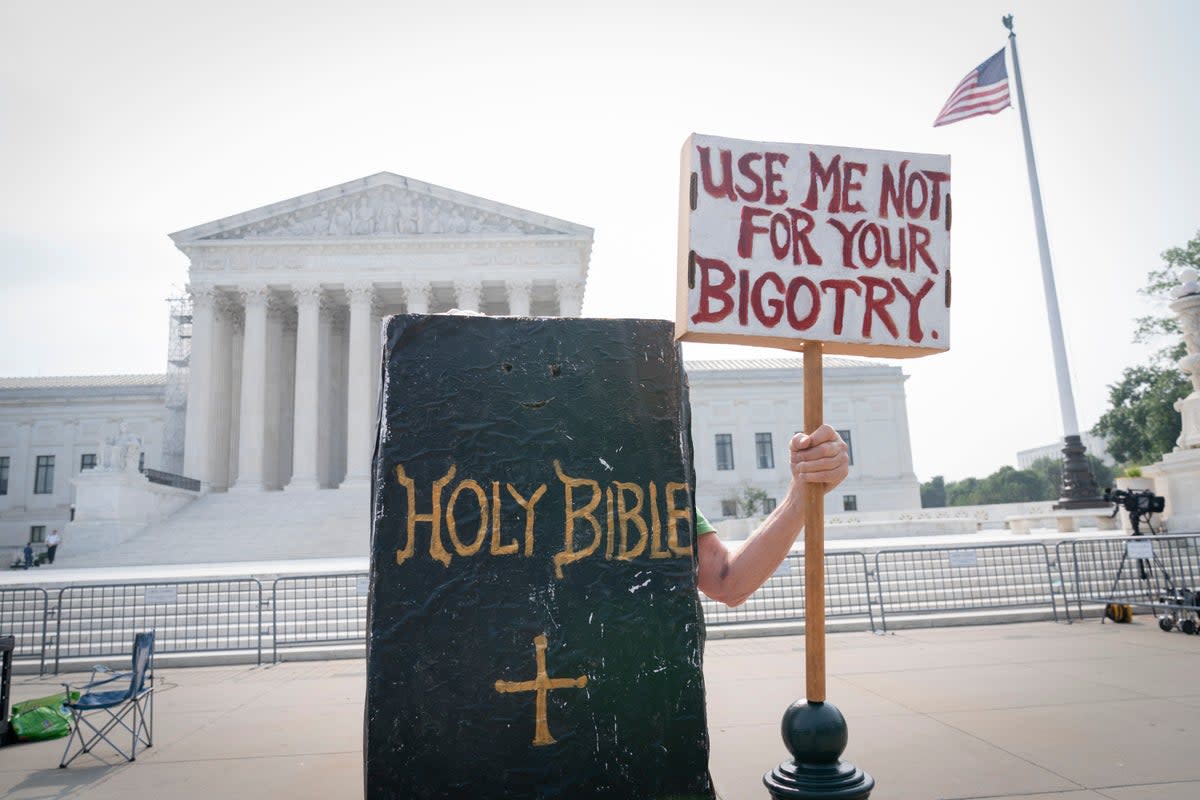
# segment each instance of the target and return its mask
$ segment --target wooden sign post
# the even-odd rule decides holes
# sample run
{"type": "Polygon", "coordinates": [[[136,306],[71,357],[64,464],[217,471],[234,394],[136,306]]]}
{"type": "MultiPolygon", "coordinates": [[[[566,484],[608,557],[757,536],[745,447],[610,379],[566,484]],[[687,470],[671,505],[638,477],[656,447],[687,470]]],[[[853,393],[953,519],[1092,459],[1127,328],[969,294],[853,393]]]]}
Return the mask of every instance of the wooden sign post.
{"type": "MultiPolygon", "coordinates": [[[[757,142],[694,134],[684,144],[682,159],[676,337],[682,340],[777,347],[804,352],[804,428],[810,433],[823,423],[822,353],[893,357],[923,356],[949,349],[951,195],[949,157],[813,145],[757,142]]],[[[870,775],[840,759],[849,738],[843,715],[825,699],[824,486],[805,486],[805,599],[806,699],[790,705],[783,718],[784,740],[793,757],[763,777],[775,798],[867,798],[875,785],[870,775]]]]}

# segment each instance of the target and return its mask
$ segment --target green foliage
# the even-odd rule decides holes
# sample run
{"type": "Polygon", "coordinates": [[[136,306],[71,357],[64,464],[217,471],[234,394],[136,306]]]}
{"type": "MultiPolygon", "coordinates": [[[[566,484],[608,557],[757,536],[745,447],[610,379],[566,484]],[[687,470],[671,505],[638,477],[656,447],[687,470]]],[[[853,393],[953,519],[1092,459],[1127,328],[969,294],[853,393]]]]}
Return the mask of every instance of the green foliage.
{"type": "MultiPolygon", "coordinates": [[[[962,480],[946,483],[942,475],[921,485],[922,507],[929,508],[947,506],[980,505],[1057,500],[1061,495],[1062,459],[1047,457],[1036,461],[1027,469],[1019,470],[1007,465],[985,478],[970,477],[962,480]]],[[[1113,470],[1094,456],[1087,456],[1098,487],[1113,486],[1113,470]]]]}
{"type": "Polygon", "coordinates": [[[749,486],[744,486],[738,498],[739,508],[746,517],[754,516],[765,507],[765,502],[768,497],[767,491],[749,486]]]}
{"type": "MultiPolygon", "coordinates": [[[[1147,285],[1138,291],[1142,294],[1162,302],[1164,307],[1169,300],[1171,291],[1180,284],[1179,272],[1188,267],[1200,269],[1200,231],[1183,247],[1170,248],[1160,255],[1165,263],[1162,267],[1150,271],[1147,276],[1147,285]]],[[[1165,314],[1148,315],[1138,319],[1134,337],[1135,342],[1144,343],[1153,342],[1158,336],[1167,335],[1176,338],[1182,334],[1177,320],[1173,315],[1165,314]]],[[[1168,349],[1173,355],[1168,357],[1173,361],[1183,356],[1181,343],[1168,349]]]]}
{"type": "Polygon", "coordinates": [[[1173,404],[1188,395],[1192,385],[1175,366],[1144,365],[1127,368],[1119,382],[1109,387],[1110,406],[1092,431],[1105,437],[1109,453],[1120,463],[1153,464],[1173,449],[1181,431],[1181,418],[1173,404]]]}
{"type": "Polygon", "coordinates": [[[1186,353],[1178,320],[1166,310],[1171,291],[1180,284],[1180,272],[1187,267],[1200,269],[1200,231],[1183,247],[1172,248],[1162,253],[1163,265],[1148,272],[1146,286],[1139,290],[1142,294],[1155,299],[1163,306],[1163,313],[1138,318],[1134,342],[1147,343],[1168,335],[1172,342],[1156,354],[1149,362],[1127,368],[1118,382],[1108,387],[1110,406],[1092,431],[1106,438],[1109,452],[1118,462],[1139,464],[1154,463],[1173,449],[1181,430],[1181,419],[1173,404],[1189,394],[1190,384],[1175,364],[1186,353]]]}
{"type": "Polygon", "coordinates": [[[946,504],[946,490],[944,477],[939,475],[934,477],[931,481],[921,484],[920,489],[921,504],[923,508],[931,508],[944,507],[946,504]]]}

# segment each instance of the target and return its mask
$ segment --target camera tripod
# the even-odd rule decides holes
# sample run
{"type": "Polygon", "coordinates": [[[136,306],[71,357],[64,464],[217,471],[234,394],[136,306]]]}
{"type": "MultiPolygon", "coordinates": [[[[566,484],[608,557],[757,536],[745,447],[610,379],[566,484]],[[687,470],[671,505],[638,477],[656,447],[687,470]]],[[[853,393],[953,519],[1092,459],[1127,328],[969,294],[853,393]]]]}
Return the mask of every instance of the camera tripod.
{"type": "MultiPolygon", "coordinates": [[[[1159,557],[1152,551],[1152,559],[1137,558],[1138,579],[1142,582],[1152,611],[1158,618],[1159,627],[1165,632],[1170,632],[1177,624],[1181,631],[1187,634],[1196,634],[1200,627],[1197,623],[1197,613],[1195,609],[1200,601],[1199,593],[1180,587],[1176,587],[1171,575],[1159,557]],[[1161,574],[1163,591],[1156,592],[1151,580],[1151,575],[1146,563],[1150,561],[1150,568],[1161,574]],[[1158,616],[1158,606],[1176,607],[1168,613],[1158,616]]],[[[1114,599],[1129,559],[1128,547],[1126,546],[1108,596],[1114,599]]],[[[1143,512],[1139,509],[1129,509],[1133,537],[1141,537],[1140,523],[1143,512]]],[[[1155,532],[1146,513],[1151,535],[1155,532]]]]}

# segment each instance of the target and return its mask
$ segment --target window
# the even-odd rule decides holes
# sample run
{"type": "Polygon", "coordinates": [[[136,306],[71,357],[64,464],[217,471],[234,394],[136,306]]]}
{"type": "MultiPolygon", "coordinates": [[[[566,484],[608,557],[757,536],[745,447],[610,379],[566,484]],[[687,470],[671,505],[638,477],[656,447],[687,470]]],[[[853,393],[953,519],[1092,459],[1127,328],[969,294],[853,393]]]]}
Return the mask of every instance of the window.
{"type": "Polygon", "coordinates": [[[858,511],[856,495],[843,495],[843,511],[858,511]]]}
{"type": "Polygon", "coordinates": [[[7,495],[8,491],[9,467],[9,457],[0,457],[0,495],[7,495]]]}
{"type": "Polygon", "coordinates": [[[769,513],[775,509],[777,504],[776,499],[771,497],[768,497],[763,500],[763,509],[764,513],[769,513]]]}
{"type": "Polygon", "coordinates": [[[88,469],[92,469],[96,467],[97,457],[94,453],[81,454],[80,467],[81,472],[88,469]]]}
{"type": "Polygon", "coordinates": [[[54,466],[55,456],[51,455],[37,456],[36,465],[34,489],[34,494],[49,494],[53,493],[54,478],[54,466]]]}
{"type": "Polygon", "coordinates": [[[145,471],[145,453],[143,450],[139,455],[138,471],[141,473],[145,471]]]}
{"type": "Polygon", "coordinates": [[[732,440],[732,434],[716,434],[715,438],[716,448],[716,466],[717,470],[734,470],[734,460],[732,440]]]}
{"type": "Polygon", "coordinates": [[[837,432],[845,442],[848,448],[848,453],[849,465],[854,465],[854,457],[853,452],[852,439],[850,430],[846,429],[845,430],[839,429],[837,432]]]}
{"type": "Polygon", "coordinates": [[[721,500],[722,517],[737,517],[737,500],[721,500]]]}
{"type": "Polygon", "coordinates": [[[37,543],[45,542],[45,525],[36,525],[30,527],[30,542],[37,543]]]}
{"type": "Polygon", "coordinates": [[[766,433],[755,433],[755,440],[757,467],[761,469],[773,469],[775,465],[774,460],[772,442],[772,434],[768,432],[766,433]]]}

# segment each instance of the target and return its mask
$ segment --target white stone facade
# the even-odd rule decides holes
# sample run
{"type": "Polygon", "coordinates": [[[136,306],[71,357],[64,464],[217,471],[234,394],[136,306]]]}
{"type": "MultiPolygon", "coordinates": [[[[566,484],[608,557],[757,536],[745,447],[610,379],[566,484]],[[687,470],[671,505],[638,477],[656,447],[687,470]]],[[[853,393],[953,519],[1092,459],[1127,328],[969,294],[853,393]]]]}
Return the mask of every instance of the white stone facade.
{"type": "MultiPolygon", "coordinates": [[[[803,425],[803,361],[795,358],[726,361],[693,361],[686,364],[690,388],[697,507],[713,521],[745,514],[741,500],[747,487],[763,491],[774,504],[783,499],[789,482],[788,441],[803,425]]],[[[826,513],[920,508],[919,483],[913,471],[904,382],[907,378],[898,367],[853,358],[825,357],[823,420],[850,442],[852,461],[848,478],[826,498],[826,513]]]]}
{"type": "Polygon", "coordinates": [[[171,239],[190,258],[189,291],[192,301],[183,473],[200,480],[205,490],[263,490],[332,488],[347,483],[365,484],[369,477],[379,376],[380,319],[394,313],[431,313],[455,309],[494,314],[579,316],[592,242],[592,229],[386,173],[382,173],[173,234],[171,239]]]}
{"type": "Polygon", "coordinates": [[[102,461],[104,440],[117,435],[123,422],[127,431],[140,437],[145,454],[144,468],[159,469],[162,446],[165,378],[162,374],[56,378],[0,378],[0,547],[20,547],[34,535],[46,534],[69,521],[76,496],[73,481],[86,463],[102,461]]]}
{"type": "MultiPolygon", "coordinates": [[[[380,379],[380,320],[393,312],[434,313],[454,308],[497,315],[580,315],[592,241],[591,229],[386,173],[379,174],[176,233],[171,238],[190,260],[188,300],[172,301],[167,375],[0,380],[0,458],[8,458],[7,484],[0,498],[0,546],[24,544],[34,526],[60,527],[70,516],[83,455],[101,456],[101,443],[123,424],[141,439],[146,467],[198,479],[206,492],[235,492],[210,498],[269,507],[263,491],[298,492],[347,486],[346,493],[319,493],[329,499],[367,491],[380,379]],[[49,493],[33,492],[38,456],[54,456],[54,476],[49,493]]],[[[777,503],[787,490],[787,440],[803,423],[801,360],[688,362],[698,506],[714,521],[744,511],[722,505],[747,487],[759,488],[777,503]],[[733,469],[718,469],[715,440],[727,436],[733,469]],[[772,466],[759,467],[759,449],[771,453],[772,466]],[[760,434],[769,434],[770,444],[756,447],[760,434]]],[[[903,374],[898,367],[846,358],[825,358],[825,420],[848,436],[854,459],[848,480],[826,500],[828,514],[920,507],[919,486],[912,469],[903,374]]],[[[74,527],[126,525],[159,518],[191,498],[126,476],[121,486],[98,474],[78,483],[95,507],[78,517],[74,527]]]]}

